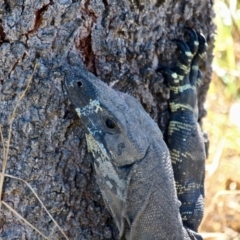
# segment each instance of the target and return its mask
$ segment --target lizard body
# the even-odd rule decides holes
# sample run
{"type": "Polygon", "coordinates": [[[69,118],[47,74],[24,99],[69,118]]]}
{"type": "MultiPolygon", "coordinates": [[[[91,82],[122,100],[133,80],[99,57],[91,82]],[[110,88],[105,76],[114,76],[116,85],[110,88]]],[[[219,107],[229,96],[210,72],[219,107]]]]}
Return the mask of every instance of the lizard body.
{"type": "MultiPolygon", "coordinates": [[[[120,233],[118,238],[127,240],[144,239],[154,240],[167,239],[202,239],[196,232],[202,216],[204,165],[205,154],[200,130],[197,123],[196,112],[196,85],[195,81],[198,71],[197,67],[198,59],[192,60],[193,55],[198,58],[204,52],[198,51],[197,47],[189,49],[187,44],[183,42],[177,42],[180,49],[178,65],[173,69],[165,69],[164,73],[169,84],[171,95],[170,100],[171,116],[169,128],[167,146],[157,125],[145,111],[139,102],[129,95],[112,89],[95,76],[85,69],[77,67],[65,68],[65,85],[69,97],[88,132],[86,136],[89,151],[93,153],[96,178],[106,206],[111,213],[120,233]],[[192,62],[193,68],[191,72],[195,80],[189,81],[189,70],[192,62]],[[191,166],[196,176],[191,175],[191,166]],[[200,149],[196,157],[192,156],[200,149]],[[187,145],[192,141],[192,148],[187,145]],[[172,162],[170,158],[169,149],[171,154],[172,162]],[[200,174],[196,171],[199,167],[200,174]]],[[[197,37],[192,30],[189,30],[191,47],[191,41],[197,41],[197,37]]]]}

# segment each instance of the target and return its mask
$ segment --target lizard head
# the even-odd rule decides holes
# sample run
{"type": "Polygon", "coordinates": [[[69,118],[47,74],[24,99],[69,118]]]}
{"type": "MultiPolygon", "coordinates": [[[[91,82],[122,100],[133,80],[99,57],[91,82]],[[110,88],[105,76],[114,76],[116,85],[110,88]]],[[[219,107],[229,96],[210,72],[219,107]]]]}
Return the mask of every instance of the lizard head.
{"type": "MultiPolygon", "coordinates": [[[[129,165],[140,159],[144,158],[149,145],[147,135],[148,128],[150,129],[156,125],[152,120],[149,122],[150,118],[141,105],[136,99],[124,93],[114,90],[88,71],[83,69],[78,69],[75,71],[68,71],[65,76],[65,86],[70,99],[77,113],[82,120],[89,133],[87,137],[89,147],[91,141],[94,141],[94,145],[98,144],[98,149],[108,156],[115,166],[119,167],[129,165]]],[[[90,146],[90,151],[93,152],[94,148],[90,146]]]]}
{"type": "Polygon", "coordinates": [[[88,132],[86,135],[88,150],[93,154],[94,160],[94,167],[96,174],[96,178],[104,200],[106,205],[110,211],[120,231],[123,227],[122,212],[126,200],[128,185],[128,177],[134,163],[144,158],[151,143],[147,136],[151,136],[151,139],[155,139],[153,135],[158,139],[162,137],[161,133],[156,124],[144,110],[140,103],[134,98],[128,95],[115,90],[111,88],[85,69],[72,67],[65,70],[65,87],[69,97],[84,125],[88,132]]]}

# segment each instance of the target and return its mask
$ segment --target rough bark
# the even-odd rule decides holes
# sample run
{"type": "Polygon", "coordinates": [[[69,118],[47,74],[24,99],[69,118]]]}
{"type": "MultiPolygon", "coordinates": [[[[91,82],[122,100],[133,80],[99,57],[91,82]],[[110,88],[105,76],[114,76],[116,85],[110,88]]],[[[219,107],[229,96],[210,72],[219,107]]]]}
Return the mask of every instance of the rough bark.
{"type": "MultiPolygon", "coordinates": [[[[116,89],[126,92],[138,98],[164,133],[168,123],[169,108],[168,106],[169,90],[161,74],[155,70],[160,66],[169,65],[175,61],[174,54],[176,47],[171,39],[184,38],[183,26],[191,27],[205,35],[209,45],[207,56],[201,66],[203,72],[204,82],[199,94],[200,120],[205,114],[203,105],[210,80],[214,29],[213,19],[213,2],[209,0],[200,1],[194,0],[184,1],[168,0],[136,0],[132,1],[120,0],[37,0],[5,0],[0,2],[0,123],[3,129],[3,136],[7,137],[10,116],[17,101],[17,97],[24,89],[36,63],[37,67],[30,88],[18,108],[13,125],[12,138],[6,172],[7,173],[25,180],[35,189],[39,197],[70,239],[117,239],[117,230],[108,212],[105,208],[94,175],[91,155],[87,152],[84,131],[81,123],[70,104],[63,88],[63,75],[59,70],[59,66],[64,65],[65,57],[70,57],[72,62],[82,60],[89,70],[116,89]]],[[[6,177],[4,183],[4,187],[2,199],[51,239],[65,239],[47,215],[26,184],[18,180],[6,177]]],[[[0,237],[4,239],[41,239],[43,238],[7,209],[3,205],[0,217],[0,237]]]]}

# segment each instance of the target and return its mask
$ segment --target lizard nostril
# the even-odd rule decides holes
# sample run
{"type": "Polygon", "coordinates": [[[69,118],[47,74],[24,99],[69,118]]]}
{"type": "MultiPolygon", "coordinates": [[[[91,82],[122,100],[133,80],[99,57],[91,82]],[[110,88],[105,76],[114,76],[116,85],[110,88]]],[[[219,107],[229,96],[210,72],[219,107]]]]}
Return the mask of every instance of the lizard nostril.
{"type": "Polygon", "coordinates": [[[77,81],[77,85],[79,88],[83,86],[81,85],[83,85],[81,81],[77,81]]]}

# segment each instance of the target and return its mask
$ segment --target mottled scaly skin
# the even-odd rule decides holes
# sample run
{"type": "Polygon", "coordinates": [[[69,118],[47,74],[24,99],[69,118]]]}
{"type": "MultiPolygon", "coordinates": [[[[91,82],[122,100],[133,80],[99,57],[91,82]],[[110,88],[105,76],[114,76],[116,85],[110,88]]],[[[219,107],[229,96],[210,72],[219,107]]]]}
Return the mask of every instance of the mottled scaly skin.
{"type": "Polygon", "coordinates": [[[180,51],[178,63],[173,69],[165,71],[166,77],[170,90],[170,98],[169,102],[171,111],[167,142],[171,157],[178,198],[181,203],[180,211],[184,226],[196,232],[202,220],[204,207],[204,183],[205,161],[206,156],[203,138],[201,130],[198,121],[197,92],[197,88],[201,83],[201,74],[198,65],[199,61],[204,55],[206,48],[205,38],[191,29],[185,29],[189,36],[189,41],[186,43],[180,40],[175,41],[180,51]]]}
{"type": "Polygon", "coordinates": [[[201,132],[197,122],[197,108],[196,85],[199,74],[197,66],[199,59],[205,48],[205,39],[199,36],[201,47],[197,47],[198,37],[193,30],[186,30],[191,38],[187,44],[181,41],[175,41],[180,49],[179,60],[176,67],[172,69],[163,69],[171,91],[170,101],[171,115],[168,134],[168,147],[164,141],[162,134],[157,125],[145,111],[139,102],[127,94],[112,89],[95,76],[79,65],[73,66],[66,64],[63,68],[65,75],[65,84],[68,95],[84,125],[87,131],[86,136],[89,151],[93,154],[96,178],[106,206],[109,210],[119,230],[119,240],[163,240],[202,239],[197,233],[197,229],[202,217],[203,207],[203,194],[204,164],[205,154],[201,132]],[[170,157],[171,152],[172,164],[170,157]]]}

